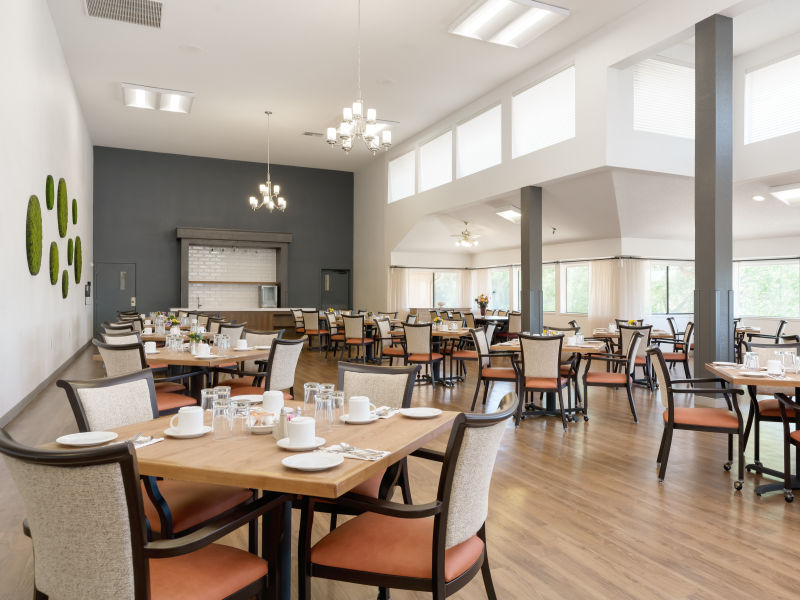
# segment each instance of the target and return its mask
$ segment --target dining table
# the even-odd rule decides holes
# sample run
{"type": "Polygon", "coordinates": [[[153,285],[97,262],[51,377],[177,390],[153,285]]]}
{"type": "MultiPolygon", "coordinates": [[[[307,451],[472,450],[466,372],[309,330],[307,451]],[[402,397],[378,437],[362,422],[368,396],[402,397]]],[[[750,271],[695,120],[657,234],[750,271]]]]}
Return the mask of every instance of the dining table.
{"type": "MultiPolygon", "coordinates": [[[[249,488],[262,491],[332,499],[339,497],[451,429],[458,412],[445,410],[435,417],[422,419],[406,417],[398,413],[387,419],[380,418],[367,425],[336,424],[328,430],[318,429],[315,433],[324,439],[325,446],[346,442],[352,446],[389,452],[386,456],[373,461],[347,458],[339,465],[323,471],[298,471],[283,465],[282,459],[297,454],[280,448],[272,435],[237,434],[220,437],[213,432],[191,439],[174,439],[165,434],[171,415],[113,429],[119,440],[128,440],[137,435],[163,437],[162,441],[135,450],[140,475],[194,482],[249,488]]],[[[267,517],[262,520],[262,548],[267,539],[279,544],[277,572],[277,598],[289,600],[291,596],[291,500],[283,505],[276,529],[284,534],[277,540],[271,537],[267,517]]],[[[288,401],[285,405],[299,411],[314,410],[299,401],[288,401]]],[[[54,442],[41,447],[48,449],[67,449],[54,442]]],[[[210,425],[210,411],[206,411],[205,422],[210,425]]]]}
{"type": "MultiPolygon", "coordinates": [[[[605,328],[597,328],[593,330],[591,337],[595,338],[610,339],[617,339],[620,335],[619,329],[612,332],[605,328]]],[[[672,333],[668,331],[659,329],[651,329],[650,335],[651,339],[655,338],[662,339],[673,339],[674,337],[672,333]]]]}
{"type": "MultiPolygon", "coordinates": [[[[709,372],[734,386],[746,386],[751,395],[751,404],[756,401],[755,387],[762,386],[785,388],[787,395],[793,395],[800,398],[800,373],[786,372],[782,377],[767,376],[765,368],[761,368],[756,371],[746,368],[742,364],[718,363],[705,363],[705,369],[709,372]],[[756,372],[762,374],[759,376],[752,376],[756,372]]],[[[765,493],[784,490],[784,472],[757,464],[749,464],[745,466],[748,471],[779,478],[782,482],[757,486],[754,491],[759,496],[765,493]]],[[[800,489],[800,479],[792,476],[792,490],[800,489]]],[[[751,405],[751,415],[754,409],[751,405]]],[[[780,433],[783,435],[783,428],[780,433]]]]}
{"type": "MultiPolygon", "coordinates": [[[[145,333],[141,333],[140,336],[142,342],[153,341],[162,343],[165,342],[169,334],[166,333],[162,334],[151,333],[149,334],[145,333]]],[[[213,339],[214,335],[213,333],[206,332],[202,334],[205,340],[209,340],[213,339]]],[[[182,330],[184,342],[188,340],[189,331],[182,330]]]]}

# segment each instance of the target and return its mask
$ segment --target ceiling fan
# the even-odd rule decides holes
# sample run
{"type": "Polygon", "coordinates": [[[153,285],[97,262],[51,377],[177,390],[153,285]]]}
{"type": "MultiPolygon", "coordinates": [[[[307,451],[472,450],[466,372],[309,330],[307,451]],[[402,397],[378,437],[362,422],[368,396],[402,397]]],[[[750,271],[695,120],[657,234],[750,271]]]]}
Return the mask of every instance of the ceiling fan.
{"type": "Polygon", "coordinates": [[[470,248],[478,245],[478,239],[481,235],[473,233],[469,229],[469,223],[464,220],[465,228],[460,234],[452,234],[450,237],[458,238],[455,243],[456,247],[470,248]]]}

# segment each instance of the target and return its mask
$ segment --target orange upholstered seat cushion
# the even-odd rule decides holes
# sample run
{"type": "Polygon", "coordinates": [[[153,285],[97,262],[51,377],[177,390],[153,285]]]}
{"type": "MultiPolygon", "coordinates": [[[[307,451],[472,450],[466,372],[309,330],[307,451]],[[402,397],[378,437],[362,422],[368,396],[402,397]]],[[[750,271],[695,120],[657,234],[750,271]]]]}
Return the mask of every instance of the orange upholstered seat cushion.
{"type": "Polygon", "coordinates": [[[473,350],[455,350],[452,354],[453,358],[461,360],[478,360],[478,352],[473,350]]]}
{"type": "Polygon", "coordinates": [[[586,374],[586,382],[592,384],[592,383],[599,384],[613,384],[626,385],[626,377],[624,373],[600,372],[590,372],[586,374]]]}
{"type": "MultiPolygon", "coordinates": [[[[675,424],[693,425],[705,427],[725,428],[738,429],[738,421],[735,414],[725,409],[717,408],[674,408],[675,424]]],[[[668,421],[668,412],[666,409],[663,413],[664,420],[668,421]]]]}
{"type": "Polygon", "coordinates": [[[800,443],[800,430],[796,430],[791,432],[790,431],[789,437],[793,440],[799,443],[800,443]]]}
{"type": "MultiPolygon", "coordinates": [[[[158,488],[165,500],[172,514],[173,530],[177,534],[215,517],[248,500],[252,497],[252,493],[249,489],[207,484],[193,483],[174,480],[160,480],[158,484],[158,488]]],[[[154,532],[160,531],[161,525],[160,519],[155,507],[147,495],[143,485],[143,495],[145,514],[154,532]]]]}
{"type": "Polygon", "coordinates": [[[305,333],[305,329],[302,327],[296,327],[295,330],[298,333],[305,333]]]}
{"type": "MultiPolygon", "coordinates": [[[[759,413],[761,417],[771,417],[780,418],[781,415],[777,399],[774,398],[761,401],[758,402],[759,413]]],[[[793,418],[794,411],[787,409],[787,418],[793,418]]]]}
{"type": "MultiPolygon", "coordinates": [[[[231,389],[231,397],[246,395],[262,395],[266,390],[262,387],[258,387],[240,386],[231,389]]],[[[283,392],[284,400],[290,400],[293,398],[291,394],[285,391],[283,392]]]]}
{"type": "Polygon", "coordinates": [[[664,356],[665,361],[683,361],[686,357],[684,353],[672,352],[663,353],[663,358],[664,356]]]}
{"type": "Polygon", "coordinates": [[[566,376],[570,375],[573,371],[571,365],[561,365],[559,369],[561,375],[566,376]]]}
{"type": "Polygon", "coordinates": [[[228,386],[232,388],[245,386],[252,387],[253,385],[254,377],[250,376],[244,376],[231,379],[224,380],[220,385],[228,386]]]}
{"type": "Polygon", "coordinates": [[[567,378],[561,377],[559,379],[559,385],[557,386],[555,378],[548,378],[526,377],[525,380],[525,388],[532,389],[550,389],[554,390],[558,387],[565,387],[568,383],[567,378]]]}
{"type": "Polygon", "coordinates": [[[362,495],[374,498],[378,498],[381,482],[386,470],[381,471],[367,480],[359,484],[351,490],[351,492],[362,495]]]}
{"type": "Polygon", "coordinates": [[[157,407],[160,412],[179,408],[183,406],[197,405],[196,399],[190,396],[174,393],[162,393],[156,392],[157,407]]]}
{"type": "Polygon", "coordinates": [[[333,341],[343,341],[346,339],[345,338],[344,334],[334,334],[329,337],[333,341]]]}
{"type": "Polygon", "coordinates": [[[516,373],[513,368],[486,367],[481,370],[481,377],[488,378],[514,380],[516,377],[516,373]]]}
{"type": "Polygon", "coordinates": [[[405,356],[405,350],[400,346],[386,346],[382,348],[383,355],[401,356],[405,356]]]}
{"type": "MultiPolygon", "coordinates": [[[[373,513],[364,513],[339,526],[317,543],[311,550],[311,562],[315,564],[380,574],[419,578],[432,578],[433,518],[405,519],[380,515],[373,513]]],[[[461,575],[481,558],[485,544],[476,536],[472,537],[445,551],[445,581],[451,581],[461,575]]]]}
{"type": "Polygon", "coordinates": [[[321,333],[321,331],[319,330],[306,330],[303,332],[307,335],[317,335],[321,333]]]}
{"type": "Polygon", "coordinates": [[[180,383],[176,381],[177,382],[165,382],[155,383],[155,388],[156,392],[165,393],[172,393],[181,392],[185,391],[186,387],[180,383]]]}
{"type": "Polygon", "coordinates": [[[365,338],[347,338],[346,340],[346,344],[351,345],[359,345],[367,343],[371,341],[365,338]]]}
{"type": "Polygon", "coordinates": [[[434,353],[430,354],[410,354],[407,359],[411,362],[428,362],[441,360],[443,359],[443,355],[439,353],[434,353]]]}
{"type": "Polygon", "coordinates": [[[150,599],[155,600],[209,600],[227,597],[266,575],[269,570],[266,561],[243,550],[220,544],[211,544],[196,551],[175,557],[149,560],[150,588],[150,599]]]}
{"type": "Polygon", "coordinates": [[[634,364],[637,366],[642,366],[646,365],[646,358],[644,357],[636,356],[634,360],[634,364]]]}

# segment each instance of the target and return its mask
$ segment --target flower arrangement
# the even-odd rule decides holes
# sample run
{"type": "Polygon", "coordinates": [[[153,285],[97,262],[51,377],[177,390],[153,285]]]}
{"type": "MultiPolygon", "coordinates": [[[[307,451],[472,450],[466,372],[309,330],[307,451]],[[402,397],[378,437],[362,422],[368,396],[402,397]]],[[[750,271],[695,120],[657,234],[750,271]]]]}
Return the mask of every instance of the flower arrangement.
{"type": "Polygon", "coordinates": [[[488,305],[489,301],[489,299],[488,295],[484,294],[480,294],[475,300],[475,301],[479,306],[481,309],[485,309],[488,305]]]}
{"type": "Polygon", "coordinates": [[[433,318],[432,322],[437,325],[443,322],[442,318],[439,316],[437,316],[433,318]]]}
{"type": "Polygon", "coordinates": [[[633,319],[629,319],[627,322],[628,325],[631,326],[635,326],[637,325],[637,321],[633,319]]]}
{"type": "Polygon", "coordinates": [[[171,315],[168,320],[169,324],[172,326],[178,326],[180,325],[180,321],[173,315],[171,315]]]}
{"type": "Polygon", "coordinates": [[[199,343],[203,342],[204,338],[203,334],[199,333],[190,333],[189,332],[188,337],[191,342],[199,343]]]}
{"type": "Polygon", "coordinates": [[[553,334],[552,330],[544,329],[542,331],[542,335],[547,336],[549,336],[553,334]]]}
{"type": "Polygon", "coordinates": [[[326,312],[330,314],[334,313],[335,312],[333,308],[331,307],[329,307],[326,312]]]}
{"type": "Polygon", "coordinates": [[[369,318],[373,317],[374,315],[375,314],[371,311],[369,311],[366,313],[366,317],[369,318]]]}

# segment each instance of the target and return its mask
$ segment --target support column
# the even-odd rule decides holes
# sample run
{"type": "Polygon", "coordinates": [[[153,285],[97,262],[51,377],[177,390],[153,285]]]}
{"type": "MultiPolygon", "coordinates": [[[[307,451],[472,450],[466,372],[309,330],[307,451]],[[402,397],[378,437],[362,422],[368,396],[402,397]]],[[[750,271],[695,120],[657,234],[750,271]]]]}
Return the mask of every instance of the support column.
{"type": "Polygon", "coordinates": [[[521,296],[522,330],[534,333],[541,333],[543,324],[542,307],[542,188],[535,186],[526,186],[520,190],[521,215],[521,296]]]}
{"type": "Polygon", "coordinates": [[[714,15],[695,25],[695,311],[695,328],[694,373],[696,377],[708,376],[703,364],[715,360],[731,361],[733,356],[732,225],[733,81],[732,18],[714,15]]]}

